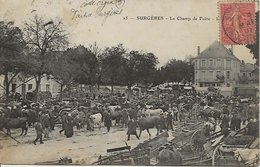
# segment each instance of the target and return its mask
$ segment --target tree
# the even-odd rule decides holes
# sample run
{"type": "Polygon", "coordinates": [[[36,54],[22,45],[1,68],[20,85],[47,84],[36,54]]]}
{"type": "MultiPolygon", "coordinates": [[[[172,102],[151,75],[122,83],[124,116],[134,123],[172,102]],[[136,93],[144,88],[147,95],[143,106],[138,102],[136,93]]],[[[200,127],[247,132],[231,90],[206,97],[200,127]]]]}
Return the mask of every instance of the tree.
{"type": "Polygon", "coordinates": [[[63,49],[68,45],[67,36],[67,35],[63,27],[64,27],[62,22],[58,20],[56,21],[52,21],[46,22],[43,18],[39,18],[36,14],[31,21],[25,23],[24,34],[24,38],[27,44],[30,48],[34,54],[30,54],[33,56],[34,67],[35,68],[30,71],[30,74],[34,76],[36,81],[35,98],[36,102],[38,100],[37,98],[42,76],[46,71],[50,70],[47,68],[48,62],[48,56],[49,54],[50,56],[53,51],[57,51],[63,49]]]}
{"type": "Polygon", "coordinates": [[[6,103],[8,103],[9,102],[10,86],[13,80],[21,71],[25,71],[27,67],[26,63],[23,59],[25,47],[25,43],[23,40],[22,32],[18,27],[14,26],[14,22],[5,22],[1,21],[0,24],[0,74],[3,74],[5,78],[4,80],[5,90],[6,103]]]}
{"type": "Polygon", "coordinates": [[[70,88],[70,87],[74,82],[74,78],[73,78],[76,74],[77,72],[74,65],[69,62],[69,58],[67,54],[67,52],[57,52],[57,55],[53,57],[52,56],[52,60],[50,63],[51,75],[53,75],[55,81],[60,84],[60,99],[62,102],[63,96],[63,91],[65,87],[70,88]]]}
{"type": "Polygon", "coordinates": [[[164,66],[163,71],[167,74],[165,80],[166,78],[166,81],[180,82],[185,80],[188,81],[192,81],[194,76],[194,68],[192,63],[190,62],[192,61],[185,61],[173,59],[170,59],[167,64],[164,66]]]}
{"type": "Polygon", "coordinates": [[[124,58],[122,60],[122,66],[123,76],[122,76],[128,88],[128,98],[131,94],[131,87],[135,84],[144,84],[146,85],[150,83],[153,83],[154,77],[156,73],[156,66],[158,63],[158,58],[152,53],[146,53],[138,51],[130,51],[130,53],[129,54],[125,54],[124,58]]]}
{"type": "Polygon", "coordinates": [[[256,63],[254,64],[259,65],[259,11],[257,11],[256,14],[256,42],[254,44],[246,45],[246,46],[250,51],[251,54],[253,54],[253,58],[256,59],[256,63]]]}
{"type": "Polygon", "coordinates": [[[75,48],[71,48],[66,51],[69,57],[69,62],[74,68],[75,74],[74,72],[74,77],[73,77],[75,81],[76,82],[80,84],[89,84],[90,86],[90,92],[92,95],[93,91],[93,86],[96,82],[98,74],[98,60],[96,56],[90,49],[86,48],[85,47],[80,45],[81,46],[79,46],[75,48]]]}
{"type": "Polygon", "coordinates": [[[97,44],[95,41],[94,44],[89,45],[89,50],[94,54],[98,61],[98,67],[97,74],[98,74],[97,78],[98,90],[99,90],[101,82],[102,75],[101,71],[102,73],[102,59],[101,61],[102,50],[97,44]]]}
{"type": "Polygon", "coordinates": [[[123,57],[126,52],[126,50],[121,43],[118,46],[109,48],[106,48],[102,54],[101,57],[102,65],[101,63],[102,77],[102,81],[111,85],[111,93],[113,93],[114,87],[112,87],[116,84],[120,84],[122,83],[123,67],[123,57]]]}

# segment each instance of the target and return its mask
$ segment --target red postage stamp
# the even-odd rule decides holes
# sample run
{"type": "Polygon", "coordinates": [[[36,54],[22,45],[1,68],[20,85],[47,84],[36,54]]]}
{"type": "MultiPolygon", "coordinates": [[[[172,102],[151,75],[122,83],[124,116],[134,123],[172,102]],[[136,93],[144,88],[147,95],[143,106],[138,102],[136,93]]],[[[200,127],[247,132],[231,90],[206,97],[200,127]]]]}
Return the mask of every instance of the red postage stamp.
{"type": "Polygon", "coordinates": [[[234,2],[230,3],[226,2],[225,3],[221,3],[219,4],[220,16],[220,40],[223,45],[227,45],[246,44],[254,44],[256,40],[256,30],[255,9],[255,3],[253,2],[234,2]]]}

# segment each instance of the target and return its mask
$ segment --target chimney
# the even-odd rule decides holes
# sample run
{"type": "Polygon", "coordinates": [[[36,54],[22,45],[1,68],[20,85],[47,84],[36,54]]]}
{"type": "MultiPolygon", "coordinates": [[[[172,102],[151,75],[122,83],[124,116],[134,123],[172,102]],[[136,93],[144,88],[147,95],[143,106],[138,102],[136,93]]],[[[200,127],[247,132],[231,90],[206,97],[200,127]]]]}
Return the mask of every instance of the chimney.
{"type": "Polygon", "coordinates": [[[196,54],[200,55],[200,46],[197,47],[197,51],[198,53],[196,54]]]}

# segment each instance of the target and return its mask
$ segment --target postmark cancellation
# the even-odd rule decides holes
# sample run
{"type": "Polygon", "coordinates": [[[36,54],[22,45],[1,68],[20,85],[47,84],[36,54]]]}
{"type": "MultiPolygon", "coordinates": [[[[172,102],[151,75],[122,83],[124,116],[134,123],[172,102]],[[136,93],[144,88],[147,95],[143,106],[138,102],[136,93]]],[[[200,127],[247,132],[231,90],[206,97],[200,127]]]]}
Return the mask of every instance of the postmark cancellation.
{"type": "Polygon", "coordinates": [[[242,1],[237,2],[231,1],[224,1],[226,2],[221,2],[219,3],[220,25],[220,40],[223,45],[233,45],[254,44],[256,40],[256,30],[255,9],[255,2],[250,1],[240,2],[242,1]]]}

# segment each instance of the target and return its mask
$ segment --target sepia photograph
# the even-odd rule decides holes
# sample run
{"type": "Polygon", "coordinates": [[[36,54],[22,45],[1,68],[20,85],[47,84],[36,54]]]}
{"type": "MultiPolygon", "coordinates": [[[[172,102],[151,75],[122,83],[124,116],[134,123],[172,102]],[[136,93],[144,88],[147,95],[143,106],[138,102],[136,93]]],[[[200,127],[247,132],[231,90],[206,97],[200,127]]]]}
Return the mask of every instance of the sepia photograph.
{"type": "Polygon", "coordinates": [[[0,165],[35,165],[40,166],[53,165],[58,166],[70,165],[155,166],[260,166],[259,128],[259,0],[115,0],[0,0],[0,165]]]}

